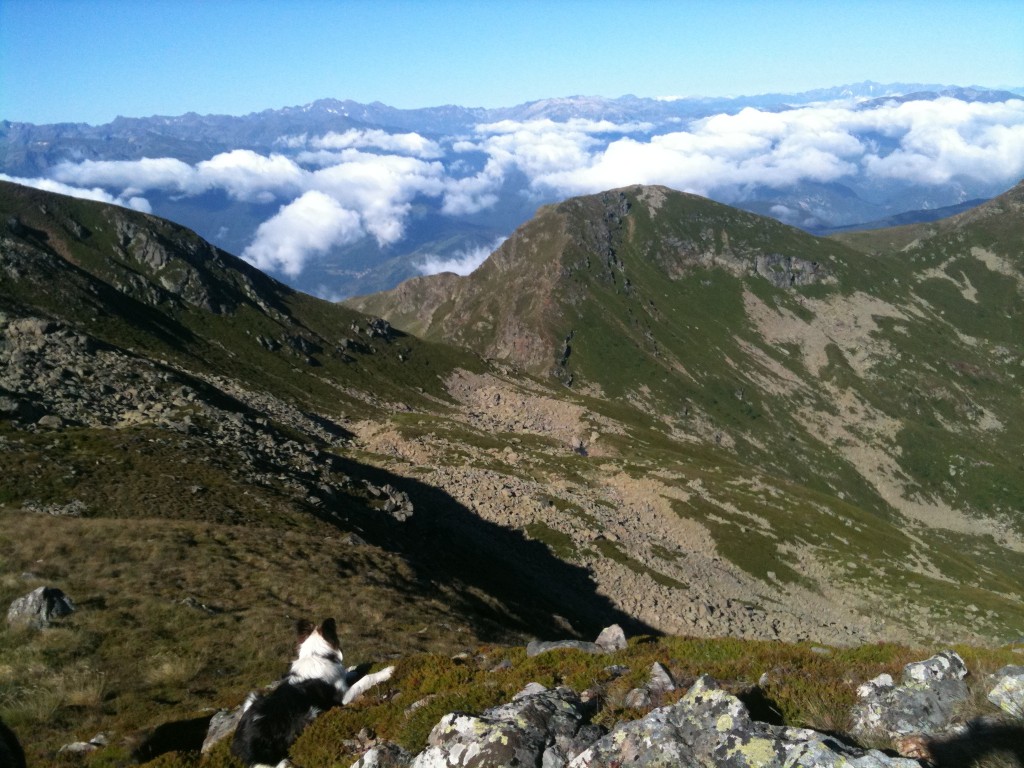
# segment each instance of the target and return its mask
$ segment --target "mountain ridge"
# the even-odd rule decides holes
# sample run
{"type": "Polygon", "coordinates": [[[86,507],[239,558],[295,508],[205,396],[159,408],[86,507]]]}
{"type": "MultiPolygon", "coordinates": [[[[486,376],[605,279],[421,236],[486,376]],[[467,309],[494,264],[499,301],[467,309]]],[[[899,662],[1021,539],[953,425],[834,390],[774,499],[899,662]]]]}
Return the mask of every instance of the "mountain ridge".
{"type": "MultiPolygon", "coordinates": [[[[973,505],[989,493],[989,484],[1013,476],[1010,421],[1020,405],[996,386],[968,384],[963,374],[1011,382],[1019,352],[1012,338],[1020,322],[1020,266],[1014,253],[1020,229],[1020,185],[990,203],[937,224],[910,226],[900,237],[901,252],[877,247],[887,231],[823,239],[723,206],[659,188],[630,188],[572,200],[543,210],[493,254],[496,263],[524,253],[557,266],[557,276],[507,290],[502,271],[486,262],[469,277],[421,278],[384,294],[350,300],[349,305],[381,315],[428,338],[464,344],[485,355],[500,357],[594,397],[623,400],[656,415],[675,440],[715,443],[738,460],[796,484],[869,509],[893,523],[902,517],[962,533],[981,534],[985,515],[1011,549],[1021,548],[1020,520],[1013,514],[1015,490],[1003,485],[1000,503],[973,505]],[[960,457],[968,444],[973,461],[1001,469],[956,490],[934,468],[941,455],[960,457]],[[983,284],[1000,310],[971,315],[983,284]],[[522,312],[516,297],[522,292],[546,308],[543,313],[522,312]],[[939,386],[929,371],[953,371],[953,378],[939,386]],[[568,238],[572,209],[587,210],[568,238]],[[933,392],[929,406],[906,392],[933,392]],[[505,340],[516,335],[532,341],[515,346],[505,340]],[[785,452],[773,449],[785,434],[785,452]],[[839,461],[825,468],[825,455],[839,461]]],[[[524,275],[533,274],[537,259],[520,264],[524,275]]]]}

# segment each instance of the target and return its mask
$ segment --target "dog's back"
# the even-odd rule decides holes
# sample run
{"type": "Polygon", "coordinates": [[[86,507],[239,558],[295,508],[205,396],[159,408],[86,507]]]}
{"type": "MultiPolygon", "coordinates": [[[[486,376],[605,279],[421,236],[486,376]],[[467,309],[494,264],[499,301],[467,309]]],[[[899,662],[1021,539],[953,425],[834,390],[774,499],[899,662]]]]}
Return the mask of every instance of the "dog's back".
{"type": "Polygon", "coordinates": [[[13,731],[0,720],[0,768],[25,768],[26,763],[23,750],[13,731]]]}
{"type": "Polygon", "coordinates": [[[232,744],[232,752],[248,766],[261,765],[275,766],[287,757],[289,748],[305,728],[321,712],[341,704],[342,695],[334,685],[315,679],[293,683],[286,680],[270,693],[257,697],[244,713],[236,730],[232,744]]]}

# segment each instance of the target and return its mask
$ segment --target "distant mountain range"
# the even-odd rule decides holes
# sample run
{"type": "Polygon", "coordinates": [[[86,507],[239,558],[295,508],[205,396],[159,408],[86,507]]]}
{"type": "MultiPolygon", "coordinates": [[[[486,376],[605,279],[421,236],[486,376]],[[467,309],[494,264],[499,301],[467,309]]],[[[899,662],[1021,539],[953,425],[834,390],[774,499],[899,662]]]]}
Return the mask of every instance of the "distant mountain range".
{"type": "Polygon", "coordinates": [[[467,271],[540,206],[574,194],[633,183],[658,183],[702,194],[819,233],[899,216],[912,221],[933,220],[950,207],[996,195],[1012,185],[1018,170],[984,156],[998,156],[1000,138],[986,135],[986,129],[1020,123],[1020,89],[1012,91],[924,84],[867,82],[799,93],[715,98],[557,97],[494,110],[451,106],[408,110],[332,99],[242,116],[188,114],[174,117],[122,118],[103,125],[0,123],[0,173],[9,179],[149,210],[190,227],[215,244],[244,256],[293,286],[331,299],[386,289],[409,277],[448,266],[467,271]],[[953,133],[963,126],[963,152],[929,137],[925,128],[944,113],[915,105],[964,104],[953,133]]]}

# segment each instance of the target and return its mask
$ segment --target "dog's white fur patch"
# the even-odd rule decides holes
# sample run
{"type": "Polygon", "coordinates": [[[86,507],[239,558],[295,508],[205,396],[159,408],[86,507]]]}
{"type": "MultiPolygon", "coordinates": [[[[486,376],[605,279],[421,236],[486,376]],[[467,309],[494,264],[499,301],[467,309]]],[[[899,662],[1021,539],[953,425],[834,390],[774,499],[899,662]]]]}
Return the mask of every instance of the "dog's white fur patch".
{"type": "Polygon", "coordinates": [[[315,631],[299,645],[297,658],[292,662],[289,673],[289,681],[295,683],[305,680],[318,679],[336,686],[341,690],[347,689],[344,683],[347,671],[343,664],[343,656],[340,650],[331,645],[318,631],[315,631]]]}
{"type": "Polygon", "coordinates": [[[319,630],[314,630],[299,646],[297,657],[291,664],[288,678],[289,682],[295,683],[311,679],[318,679],[332,685],[343,694],[343,704],[348,704],[371,688],[389,679],[395,670],[392,666],[360,678],[350,685],[348,679],[357,667],[346,668],[343,664],[343,655],[340,649],[333,646],[321,634],[319,630]]]}

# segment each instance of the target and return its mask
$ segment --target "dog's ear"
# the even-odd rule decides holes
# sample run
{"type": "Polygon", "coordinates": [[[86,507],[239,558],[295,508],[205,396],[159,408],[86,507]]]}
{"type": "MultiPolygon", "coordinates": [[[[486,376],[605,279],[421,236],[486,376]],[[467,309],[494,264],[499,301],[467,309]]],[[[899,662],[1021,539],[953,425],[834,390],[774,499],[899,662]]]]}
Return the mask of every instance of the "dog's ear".
{"type": "Polygon", "coordinates": [[[334,618],[327,618],[322,621],[318,629],[320,633],[329,644],[336,649],[340,647],[340,642],[337,633],[336,623],[334,618]]]}
{"type": "Polygon", "coordinates": [[[314,631],[314,625],[306,619],[301,619],[297,621],[295,626],[297,638],[297,642],[300,644],[306,640],[314,631]]]}

